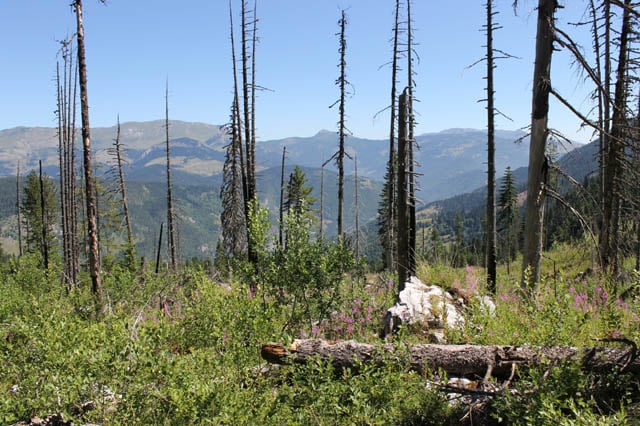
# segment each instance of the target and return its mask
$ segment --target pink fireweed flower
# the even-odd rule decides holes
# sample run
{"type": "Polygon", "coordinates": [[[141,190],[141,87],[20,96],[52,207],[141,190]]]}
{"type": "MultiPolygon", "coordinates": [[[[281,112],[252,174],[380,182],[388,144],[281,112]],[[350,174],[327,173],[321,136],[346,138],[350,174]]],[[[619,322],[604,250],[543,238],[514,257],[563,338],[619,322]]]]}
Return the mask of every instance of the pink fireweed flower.
{"type": "Polygon", "coordinates": [[[587,295],[583,293],[579,294],[577,294],[574,298],[574,307],[579,310],[583,312],[591,311],[591,307],[589,303],[589,299],[587,295]]]}
{"type": "Polygon", "coordinates": [[[617,300],[616,298],[616,305],[622,310],[627,310],[629,307],[628,303],[624,302],[622,299],[618,298],[617,300]]]}

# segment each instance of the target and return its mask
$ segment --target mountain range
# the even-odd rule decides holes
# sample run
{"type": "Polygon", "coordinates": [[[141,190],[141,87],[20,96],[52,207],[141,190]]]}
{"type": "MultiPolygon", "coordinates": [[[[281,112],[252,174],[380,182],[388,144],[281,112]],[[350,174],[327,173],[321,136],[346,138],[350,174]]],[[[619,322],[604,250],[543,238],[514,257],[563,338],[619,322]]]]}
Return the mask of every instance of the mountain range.
{"type": "MultiPolygon", "coordinates": [[[[416,155],[420,200],[427,202],[470,191],[480,186],[485,179],[486,145],[486,131],[471,129],[451,129],[440,132],[424,134],[416,137],[418,148],[416,155]]],[[[172,170],[178,183],[188,184],[219,184],[228,138],[222,126],[170,120],[172,170]]],[[[0,176],[15,176],[18,160],[22,170],[36,169],[39,160],[43,161],[44,169],[52,176],[57,175],[58,160],[56,129],[41,127],[19,127],[0,131],[0,176]]],[[[151,182],[163,180],[166,157],[164,120],[146,122],[129,122],[121,124],[121,143],[125,148],[128,165],[126,171],[127,179],[132,181],[151,182]]],[[[319,169],[325,161],[331,158],[338,145],[338,135],[332,131],[323,130],[310,137],[292,137],[275,140],[257,141],[256,146],[257,170],[259,174],[269,168],[280,167],[283,146],[287,152],[287,164],[319,169]]],[[[382,182],[385,173],[389,146],[388,140],[363,139],[352,135],[346,139],[347,154],[357,162],[359,176],[382,182]]],[[[496,135],[496,155],[497,173],[501,174],[508,165],[513,169],[526,165],[528,156],[528,140],[522,131],[498,131],[496,135]]],[[[98,164],[107,166],[113,161],[110,152],[116,133],[116,127],[92,128],[92,149],[98,164]]],[[[346,174],[353,174],[354,161],[346,161],[346,174]]],[[[326,169],[336,171],[331,161],[326,169]]],[[[78,146],[80,146],[80,132],[78,131],[78,146]]]]}
{"type": "MultiPolygon", "coordinates": [[[[208,124],[170,121],[172,165],[177,210],[180,247],[183,258],[210,256],[214,254],[219,228],[220,201],[218,195],[227,139],[223,127],[208,124]]],[[[462,211],[465,216],[481,214],[486,188],[486,131],[471,129],[451,129],[445,131],[420,135],[416,139],[419,148],[416,154],[420,202],[427,207],[421,215],[453,216],[454,211],[462,211]]],[[[166,220],[166,149],[164,120],[147,122],[130,122],[121,124],[121,138],[127,161],[126,176],[138,253],[151,259],[154,253],[160,223],[166,220]]],[[[258,166],[258,189],[261,202],[269,208],[275,232],[281,170],[282,150],[286,147],[286,176],[296,164],[303,168],[317,202],[314,208],[318,209],[322,197],[324,214],[324,229],[327,234],[335,233],[337,176],[332,162],[325,167],[324,192],[321,198],[321,167],[337,149],[338,137],[335,132],[323,130],[310,137],[295,137],[257,142],[256,146],[258,166]]],[[[36,167],[41,158],[48,174],[57,179],[58,167],[56,129],[19,127],[0,131],[0,177],[0,212],[0,243],[11,250],[15,243],[15,172],[19,161],[22,175],[36,167]]],[[[375,221],[388,155],[388,141],[367,139],[350,136],[347,140],[347,151],[353,160],[347,162],[345,225],[348,233],[352,231],[355,217],[353,168],[357,159],[360,222],[368,234],[376,227],[363,225],[375,221]]],[[[496,141],[497,176],[501,176],[508,165],[521,185],[525,181],[528,156],[528,140],[521,131],[498,131],[496,141]]],[[[113,161],[110,153],[116,133],[116,127],[92,129],[92,146],[98,165],[98,171],[106,178],[113,161]]],[[[593,148],[589,145],[575,149],[559,160],[578,179],[588,173],[593,163],[593,148]]]]}

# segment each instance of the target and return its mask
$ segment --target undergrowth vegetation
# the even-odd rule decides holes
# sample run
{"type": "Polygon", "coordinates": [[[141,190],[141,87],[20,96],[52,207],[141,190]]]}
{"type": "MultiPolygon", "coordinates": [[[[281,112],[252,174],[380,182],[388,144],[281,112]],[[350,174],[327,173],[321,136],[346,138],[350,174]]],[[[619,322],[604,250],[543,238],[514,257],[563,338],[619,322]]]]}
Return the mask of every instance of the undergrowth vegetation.
{"type": "MultiPolygon", "coordinates": [[[[636,424],[640,399],[637,378],[624,374],[594,375],[569,362],[521,372],[508,391],[486,402],[480,415],[428,383],[443,378],[441,371],[420,375],[410,370],[409,363],[388,362],[380,368],[364,364],[356,370],[339,371],[323,361],[268,370],[259,353],[263,343],[310,337],[378,342],[385,309],[395,302],[394,281],[385,276],[358,277],[345,273],[353,267],[353,256],[341,246],[326,242],[313,242],[304,235],[291,236],[289,253],[276,251],[263,255],[261,271],[249,286],[246,277],[221,281],[193,266],[176,275],[134,272],[116,265],[104,276],[108,305],[104,313],[96,314],[88,285],[67,293],[54,266],[45,272],[33,255],[12,260],[0,272],[0,424],[10,424],[33,417],[60,412],[75,422],[111,425],[148,424],[229,424],[238,425],[337,424],[416,425],[477,424],[636,424]]],[[[585,273],[586,265],[559,260],[550,263],[545,279],[531,295],[521,293],[518,278],[500,270],[495,316],[481,306],[470,305],[465,328],[446,331],[449,343],[581,346],[620,345],[596,339],[613,338],[640,339],[637,297],[638,276],[632,274],[625,285],[617,285],[595,273],[585,273]]],[[[483,293],[484,277],[481,269],[420,265],[418,275],[424,282],[483,293]]],[[[393,340],[400,345],[422,342],[423,335],[403,329],[393,340]]],[[[562,246],[548,254],[557,259],[580,255],[580,247],[562,246]]]]}

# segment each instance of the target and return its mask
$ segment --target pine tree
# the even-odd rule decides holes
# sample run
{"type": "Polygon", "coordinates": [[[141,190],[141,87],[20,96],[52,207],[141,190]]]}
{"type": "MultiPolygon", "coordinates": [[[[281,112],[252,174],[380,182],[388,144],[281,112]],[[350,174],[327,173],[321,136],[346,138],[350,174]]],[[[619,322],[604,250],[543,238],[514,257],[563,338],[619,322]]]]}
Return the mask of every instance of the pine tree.
{"type": "Polygon", "coordinates": [[[20,211],[27,230],[26,240],[27,244],[27,251],[40,253],[44,262],[47,253],[52,251],[53,244],[55,240],[54,226],[56,222],[58,210],[57,209],[58,205],[56,201],[55,186],[53,181],[48,175],[42,175],[42,179],[36,171],[31,171],[27,176],[21,199],[21,206],[20,211]]]}
{"type": "Polygon", "coordinates": [[[236,102],[233,101],[231,123],[227,130],[231,137],[230,143],[226,147],[226,152],[220,196],[222,204],[221,221],[221,236],[219,240],[220,248],[217,252],[221,252],[225,257],[244,258],[247,253],[247,236],[242,174],[240,158],[242,147],[238,136],[240,131],[237,122],[236,102]]]}
{"type": "Polygon", "coordinates": [[[284,208],[288,214],[308,215],[306,216],[311,220],[311,208],[317,200],[311,195],[313,188],[306,186],[307,182],[306,175],[299,166],[296,166],[293,171],[289,176],[286,192],[286,198],[284,202],[284,208]]]}
{"type": "Polygon", "coordinates": [[[517,198],[518,194],[515,185],[515,181],[510,167],[507,167],[504,174],[498,200],[498,211],[497,218],[498,232],[504,235],[503,240],[505,244],[505,258],[507,262],[507,269],[509,275],[510,273],[510,262],[514,259],[517,247],[517,222],[519,215],[519,211],[517,205],[517,198]]]}

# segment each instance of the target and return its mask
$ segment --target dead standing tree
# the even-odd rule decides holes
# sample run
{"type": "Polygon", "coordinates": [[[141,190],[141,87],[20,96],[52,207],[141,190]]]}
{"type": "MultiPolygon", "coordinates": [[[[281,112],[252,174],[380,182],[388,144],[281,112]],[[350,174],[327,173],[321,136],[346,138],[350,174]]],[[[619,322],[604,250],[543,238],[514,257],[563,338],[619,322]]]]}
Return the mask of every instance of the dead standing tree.
{"type": "Polygon", "coordinates": [[[480,60],[470,66],[470,68],[483,61],[486,66],[486,98],[479,101],[487,103],[486,109],[487,113],[487,194],[486,217],[486,254],[487,276],[487,287],[490,292],[495,293],[497,260],[497,237],[496,214],[495,141],[495,118],[497,111],[495,107],[494,68],[496,59],[512,58],[513,56],[494,48],[493,32],[501,27],[494,22],[494,16],[499,13],[493,9],[493,0],[487,0],[485,5],[486,19],[483,29],[486,35],[485,56],[480,60]]]}
{"type": "Polygon", "coordinates": [[[412,0],[406,0],[407,4],[407,113],[407,147],[408,187],[408,247],[408,270],[409,276],[415,275],[416,265],[416,233],[417,229],[416,212],[416,175],[415,166],[416,166],[414,153],[417,148],[414,132],[416,122],[413,105],[414,101],[414,88],[415,84],[414,79],[413,63],[414,59],[414,49],[411,8],[412,0]]]}
{"type": "Polygon", "coordinates": [[[619,273],[620,224],[622,203],[625,198],[623,177],[628,149],[626,140],[629,134],[627,97],[628,87],[629,44],[632,30],[631,25],[631,0],[625,0],[623,10],[622,26],[620,34],[618,58],[611,130],[606,153],[604,180],[603,231],[603,238],[601,244],[602,265],[609,268],[614,276],[619,273]]]}
{"type": "Polygon", "coordinates": [[[86,198],[87,231],[89,242],[89,268],[92,281],[92,291],[98,304],[102,305],[102,286],[99,243],[98,236],[97,213],[95,182],[93,176],[92,160],[91,155],[88,91],[86,57],[85,51],[82,0],[75,0],[73,5],[75,10],[77,29],[77,51],[79,75],[83,146],[83,156],[86,198]]]}
{"type": "Polygon", "coordinates": [[[17,165],[16,182],[16,207],[17,219],[18,239],[19,253],[19,257],[22,257],[23,253],[22,236],[22,229],[21,206],[21,190],[20,167],[19,161],[17,165]]]}
{"type": "Polygon", "coordinates": [[[122,154],[121,131],[120,121],[118,115],[117,122],[117,130],[116,137],[111,154],[115,157],[116,163],[118,182],[118,191],[121,196],[123,212],[123,218],[125,222],[127,234],[127,243],[126,254],[130,269],[131,268],[135,267],[135,246],[129,209],[127,196],[123,165],[124,161],[122,154]]]}
{"type": "Polygon", "coordinates": [[[284,247],[283,235],[284,219],[284,206],[285,184],[284,180],[285,178],[285,166],[286,148],[284,145],[282,153],[281,168],[280,191],[279,216],[279,243],[280,247],[284,247]]]}
{"type": "Polygon", "coordinates": [[[406,88],[399,97],[398,118],[398,167],[396,204],[397,220],[397,263],[398,285],[398,293],[404,290],[405,284],[408,278],[412,275],[415,270],[415,265],[411,265],[409,230],[409,222],[408,205],[409,201],[408,188],[408,157],[407,146],[410,142],[408,140],[408,91],[406,88]]]}
{"type": "Polygon", "coordinates": [[[346,76],[346,50],[347,46],[346,39],[346,33],[347,19],[345,10],[341,10],[341,19],[337,22],[340,27],[339,38],[339,47],[340,61],[338,65],[340,72],[340,76],[336,79],[335,84],[339,86],[340,94],[340,98],[329,107],[331,108],[338,104],[339,112],[338,128],[339,144],[338,150],[328,161],[335,160],[338,171],[338,194],[337,233],[339,240],[343,240],[343,221],[344,199],[344,161],[345,157],[351,157],[346,153],[345,146],[345,140],[349,131],[346,126],[346,120],[345,109],[347,92],[347,88],[350,84],[346,76]]]}
{"type": "Polygon", "coordinates": [[[544,189],[547,179],[549,166],[545,153],[548,129],[549,96],[551,85],[550,74],[553,49],[555,11],[558,6],[557,0],[539,0],[538,9],[536,45],[536,55],[533,79],[532,116],[528,171],[528,178],[526,208],[524,230],[524,238],[522,280],[523,285],[532,285],[540,280],[540,264],[542,252],[542,245],[544,214],[544,189]]]}
{"type": "MultiPolygon", "coordinates": [[[[255,108],[256,86],[255,71],[256,67],[257,23],[256,9],[258,1],[254,1],[253,13],[251,17],[246,0],[241,0],[241,64],[242,86],[242,109],[240,108],[239,85],[237,73],[231,1],[229,2],[234,83],[234,92],[236,106],[237,122],[244,131],[244,146],[240,153],[240,159],[242,166],[243,191],[245,208],[245,221],[247,225],[247,234],[251,223],[251,213],[258,201],[257,196],[255,146],[256,141],[255,108]],[[251,58],[251,67],[248,66],[251,58]]],[[[249,237],[247,238],[248,244],[247,248],[249,261],[255,264],[257,260],[257,253],[249,237]]]]}
{"type": "Polygon", "coordinates": [[[237,104],[235,98],[231,110],[231,123],[226,129],[231,138],[226,148],[226,155],[223,170],[223,179],[220,194],[222,204],[221,221],[221,227],[222,247],[224,255],[239,259],[246,256],[247,246],[247,231],[246,227],[241,160],[241,149],[239,119],[236,108],[237,104]]]}
{"type": "Polygon", "coordinates": [[[166,145],[166,163],[167,185],[167,219],[168,227],[167,236],[171,270],[176,273],[177,267],[177,254],[175,234],[175,220],[172,189],[170,153],[169,115],[168,100],[168,83],[167,81],[165,92],[165,123],[166,145]]]}
{"type": "Polygon", "coordinates": [[[72,39],[61,42],[60,52],[63,62],[63,72],[60,74],[60,66],[58,62],[56,75],[57,87],[57,105],[60,183],[60,206],[61,206],[63,246],[64,279],[67,289],[78,284],[79,263],[78,216],[77,193],[75,167],[76,106],[78,75],[77,65],[73,60],[73,54],[72,39]]]}
{"type": "Polygon", "coordinates": [[[399,37],[401,32],[400,25],[400,8],[401,4],[400,0],[396,0],[395,6],[393,34],[393,45],[391,65],[391,102],[389,107],[390,113],[389,146],[389,152],[385,182],[378,212],[379,220],[378,224],[379,228],[378,232],[383,250],[383,260],[385,267],[393,271],[396,267],[396,248],[395,233],[397,229],[396,217],[397,217],[395,197],[396,197],[397,164],[396,141],[397,90],[399,65],[399,37]]]}
{"type": "Polygon", "coordinates": [[[43,175],[42,164],[42,160],[39,160],[39,193],[40,199],[41,221],[42,254],[43,254],[44,267],[45,271],[49,269],[49,239],[48,232],[49,224],[47,218],[47,207],[45,197],[45,192],[43,175]]]}
{"type": "Polygon", "coordinates": [[[486,36],[486,58],[487,72],[486,77],[487,83],[486,87],[487,97],[487,216],[486,235],[487,243],[486,257],[487,267],[487,286],[489,291],[495,294],[496,287],[497,249],[496,210],[496,205],[495,198],[496,194],[495,179],[495,114],[494,97],[495,93],[494,88],[494,60],[493,33],[496,28],[493,22],[493,16],[498,12],[493,12],[493,0],[487,0],[486,5],[486,22],[485,26],[486,36]]]}
{"type": "Polygon", "coordinates": [[[617,1],[603,0],[597,4],[592,0],[589,4],[595,60],[595,65],[590,65],[578,45],[562,30],[555,28],[556,43],[569,51],[585,76],[595,87],[592,97],[597,103],[597,121],[593,121],[574,107],[555,90],[550,89],[550,93],[582,120],[584,125],[592,127],[599,136],[599,166],[600,188],[599,201],[600,209],[597,213],[601,216],[595,222],[603,224],[599,230],[599,259],[603,268],[609,268],[613,275],[617,274],[619,263],[618,257],[621,246],[621,217],[623,207],[635,209],[638,203],[633,199],[637,178],[631,161],[638,147],[632,143],[634,130],[633,115],[629,94],[631,82],[630,76],[637,70],[638,62],[636,49],[630,45],[637,37],[636,31],[638,12],[634,9],[631,1],[617,1]],[[616,41],[612,43],[612,18],[617,15],[612,10],[612,4],[622,9],[621,27],[616,41]],[[613,97],[611,93],[612,77],[612,53],[617,45],[618,51],[615,90],[613,97]]]}
{"type": "Polygon", "coordinates": [[[239,163],[242,197],[242,204],[244,219],[240,222],[243,229],[244,237],[242,240],[246,242],[246,250],[248,255],[250,244],[248,230],[248,221],[250,218],[250,207],[249,203],[247,170],[245,148],[243,145],[243,128],[240,98],[237,64],[234,33],[233,14],[232,4],[230,0],[229,5],[230,36],[232,59],[233,83],[234,96],[231,121],[232,119],[232,146],[235,151],[236,159],[239,163]]]}

